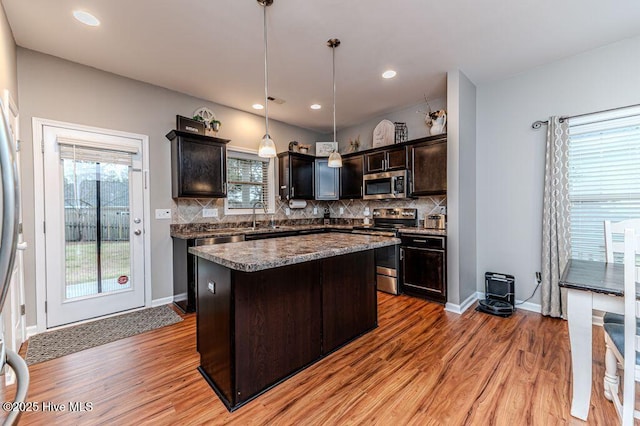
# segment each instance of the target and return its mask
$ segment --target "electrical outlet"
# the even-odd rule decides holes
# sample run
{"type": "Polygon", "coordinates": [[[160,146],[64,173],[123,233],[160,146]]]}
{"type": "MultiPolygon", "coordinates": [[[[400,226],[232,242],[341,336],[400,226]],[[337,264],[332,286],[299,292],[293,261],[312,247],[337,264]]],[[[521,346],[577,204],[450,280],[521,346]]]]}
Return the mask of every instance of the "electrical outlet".
{"type": "Polygon", "coordinates": [[[317,207],[314,207],[313,210],[313,214],[316,215],[318,214],[318,210],[317,207]]]}
{"type": "Polygon", "coordinates": [[[288,208],[285,208],[285,214],[286,216],[290,216],[291,212],[290,208],[286,207],[288,208]]]}
{"type": "Polygon", "coordinates": [[[446,206],[438,206],[440,207],[436,208],[436,212],[440,214],[445,214],[446,216],[446,206]]]}
{"type": "Polygon", "coordinates": [[[339,208],[339,213],[340,215],[344,214],[344,208],[342,207],[339,208]]]}
{"type": "Polygon", "coordinates": [[[369,216],[370,214],[370,210],[368,206],[366,208],[365,206],[364,212],[364,216],[369,216]]]}
{"type": "Polygon", "coordinates": [[[155,218],[158,219],[171,219],[171,209],[156,209],[155,212],[155,218]]]}
{"type": "Polygon", "coordinates": [[[202,217],[218,217],[218,210],[217,208],[209,209],[206,208],[202,210],[202,217]]]}

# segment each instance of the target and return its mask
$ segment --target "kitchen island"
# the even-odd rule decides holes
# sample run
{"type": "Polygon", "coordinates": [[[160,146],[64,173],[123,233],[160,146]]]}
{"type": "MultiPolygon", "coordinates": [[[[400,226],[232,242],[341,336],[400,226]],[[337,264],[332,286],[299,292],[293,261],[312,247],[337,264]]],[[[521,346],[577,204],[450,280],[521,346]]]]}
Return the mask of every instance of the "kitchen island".
{"type": "Polygon", "coordinates": [[[294,374],[377,326],[377,315],[374,249],[401,243],[397,238],[350,234],[328,233],[232,243],[189,248],[190,252],[198,257],[197,292],[197,346],[201,359],[199,370],[229,410],[234,410],[294,374]]]}

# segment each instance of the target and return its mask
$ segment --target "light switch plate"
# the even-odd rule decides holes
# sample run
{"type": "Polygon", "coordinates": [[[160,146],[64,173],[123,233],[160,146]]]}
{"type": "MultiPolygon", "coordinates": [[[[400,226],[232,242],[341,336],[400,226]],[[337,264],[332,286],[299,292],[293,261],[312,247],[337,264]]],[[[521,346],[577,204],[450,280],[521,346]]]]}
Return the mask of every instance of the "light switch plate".
{"type": "Polygon", "coordinates": [[[171,219],[171,209],[156,209],[155,212],[155,218],[158,219],[171,219]]]}
{"type": "Polygon", "coordinates": [[[339,208],[339,213],[340,215],[344,214],[344,208],[342,207],[339,208]]]}
{"type": "Polygon", "coordinates": [[[317,207],[314,207],[313,210],[313,214],[316,215],[318,214],[318,210],[317,207]]]}
{"type": "Polygon", "coordinates": [[[218,209],[216,208],[208,209],[206,208],[202,210],[202,217],[218,217],[218,209]]]}
{"type": "Polygon", "coordinates": [[[285,215],[288,216],[292,213],[291,212],[290,208],[287,207],[285,210],[285,215]]]}
{"type": "Polygon", "coordinates": [[[364,208],[364,216],[369,216],[370,214],[370,210],[368,206],[364,208]]]}

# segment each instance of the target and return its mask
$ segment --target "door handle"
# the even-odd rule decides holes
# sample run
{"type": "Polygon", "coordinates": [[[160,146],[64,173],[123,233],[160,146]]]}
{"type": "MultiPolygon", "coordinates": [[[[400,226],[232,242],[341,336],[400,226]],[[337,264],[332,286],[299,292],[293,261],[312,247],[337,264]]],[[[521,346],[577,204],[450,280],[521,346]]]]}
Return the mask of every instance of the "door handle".
{"type": "Polygon", "coordinates": [[[142,234],[142,231],[140,229],[136,229],[134,232],[134,234],[138,236],[142,234]]]}

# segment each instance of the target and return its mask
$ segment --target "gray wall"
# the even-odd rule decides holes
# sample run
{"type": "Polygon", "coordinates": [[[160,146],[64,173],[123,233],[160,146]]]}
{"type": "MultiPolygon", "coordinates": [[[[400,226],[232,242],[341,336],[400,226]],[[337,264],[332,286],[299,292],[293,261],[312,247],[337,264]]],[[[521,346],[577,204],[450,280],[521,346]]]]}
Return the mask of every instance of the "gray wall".
{"type": "MultiPolygon", "coordinates": [[[[417,111],[428,111],[426,101],[418,104],[403,108],[389,113],[374,117],[360,124],[337,130],[337,138],[339,142],[339,150],[342,154],[349,151],[349,139],[355,140],[360,135],[360,150],[367,149],[372,147],[373,133],[374,129],[381,120],[385,119],[395,122],[404,122],[407,124],[409,140],[421,138],[429,135],[429,128],[424,122],[425,114],[417,111]]],[[[429,99],[429,103],[433,111],[441,109],[446,109],[446,99],[429,99]]],[[[327,140],[332,140],[332,135],[329,135],[327,140]]]]}
{"type": "MultiPolygon", "coordinates": [[[[546,127],[537,131],[530,129],[534,120],[545,120],[551,115],[572,115],[640,103],[640,37],[636,37],[543,66],[501,81],[478,85],[477,144],[477,188],[478,258],[477,262],[478,288],[483,289],[481,279],[486,271],[501,272],[516,275],[516,299],[527,299],[535,288],[535,271],[540,271],[542,200],[546,127]]],[[[538,292],[530,302],[541,304],[538,292]]]]}
{"type": "MultiPolygon", "coordinates": [[[[190,116],[198,107],[205,106],[211,108],[222,123],[219,137],[233,140],[230,145],[255,148],[264,133],[264,118],[165,89],[25,49],[18,48],[18,81],[21,100],[21,128],[24,149],[22,159],[25,239],[33,248],[34,234],[34,192],[41,190],[33,185],[32,117],[37,117],[148,135],[150,148],[150,204],[152,214],[151,225],[151,260],[152,300],[172,296],[172,248],[169,233],[170,220],[157,220],[153,218],[154,208],[172,208],[170,176],[170,145],[164,134],[175,127],[175,114],[190,116]]],[[[279,122],[273,121],[269,129],[277,144],[278,151],[286,151],[289,141],[293,140],[312,145],[319,139],[319,134],[279,122]]],[[[29,250],[25,256],[25,281],[28,325],[35,325],[35,267],[34,250],[29,250]]]]}
{"type": "Polygon", "coordinates": [[[3,8],[0,4],[0,95],[3,96],[5,88],[9,90],[14,100],[18,103],[17,61],[16,56],[16,45],[3,8]]]}
{"type": "Polygon", "coordinates": [[[447,99],[449,122],[447,144],[447,157],[448,202],[447,211],[448,215],[447,242],[448,303],[460,306],[476,292],[476,172],[476,87],[461,70],[451,70],[447,76],[447,99]]]}

